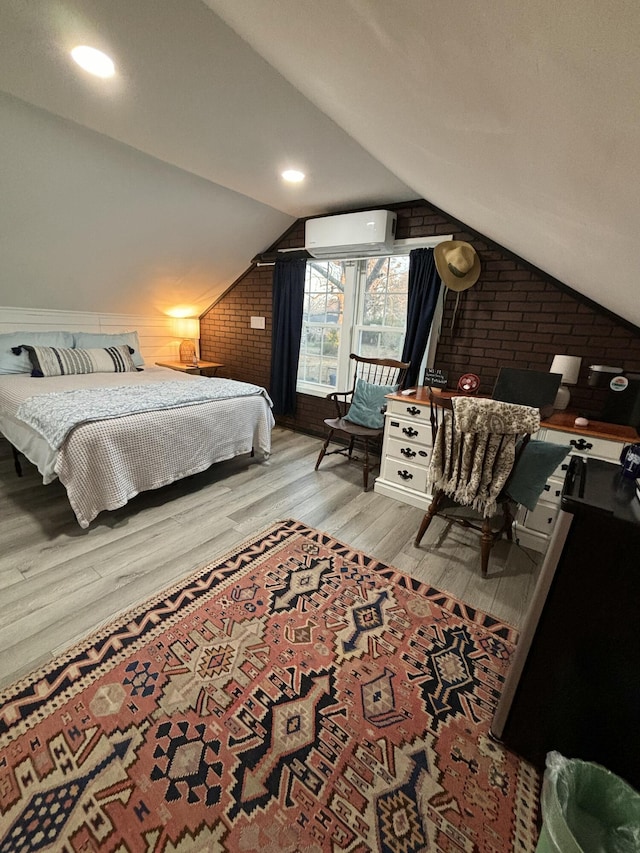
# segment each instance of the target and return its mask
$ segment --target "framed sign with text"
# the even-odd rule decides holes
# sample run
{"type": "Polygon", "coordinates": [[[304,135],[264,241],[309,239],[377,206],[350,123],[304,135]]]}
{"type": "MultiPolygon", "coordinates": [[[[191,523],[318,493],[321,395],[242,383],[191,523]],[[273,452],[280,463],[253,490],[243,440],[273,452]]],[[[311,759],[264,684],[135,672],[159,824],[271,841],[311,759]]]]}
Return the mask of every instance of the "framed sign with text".
{"type": "Polygon", "coordinates": [[[431,368],[426,368],[423,377],[423,385],[426,386],[441,388],[446,388],[448,373],[439,369],[431,368]]]}

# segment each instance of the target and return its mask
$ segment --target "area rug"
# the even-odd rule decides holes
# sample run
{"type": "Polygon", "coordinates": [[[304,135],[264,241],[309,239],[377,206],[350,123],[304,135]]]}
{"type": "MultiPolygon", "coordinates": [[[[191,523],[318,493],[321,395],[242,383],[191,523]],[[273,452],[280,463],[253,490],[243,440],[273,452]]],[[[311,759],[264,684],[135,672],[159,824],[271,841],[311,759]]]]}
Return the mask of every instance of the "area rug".
{"type": "Polygon", "coordinates": [[[259,851],[271,853],[466,851],[529,851],[535,849],[539,783],[537,771],[490,740],[488,729],[516,641],[514,629],[299,522],[288,519],[264,531],[229,554],[122,617],[0,695],[0,852],[11,853],[34,850],[61,853],[146,853],[150,851],[259,851]]]}

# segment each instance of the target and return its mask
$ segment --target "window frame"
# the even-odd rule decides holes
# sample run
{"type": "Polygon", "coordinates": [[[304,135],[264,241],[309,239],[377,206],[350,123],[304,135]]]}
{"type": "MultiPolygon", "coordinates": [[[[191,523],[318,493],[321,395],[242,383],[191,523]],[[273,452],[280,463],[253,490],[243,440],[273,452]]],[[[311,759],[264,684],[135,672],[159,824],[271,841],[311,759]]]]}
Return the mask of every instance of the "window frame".
{"type": "MultiPolygon", "coordinates": [[[[343,390],[341,383],[344,377],[349,375],[349,355],[351,350],[344,344],[344,334],[341,333],[338,348],[336,375],[336,385],[312,383],[297,379],[296,388],[297,393],[323,397],[337,390],[343,390]]],[[[308,259],[322,263],[328,263],[334,261],[346,262],[348,277],[352,279],[350,287],[349,297],[347,299],[347,282],[345,282],[345,291],[343,303],[343,321],[340,327],[342,331],[347,330],[351,339],[354,318],[356,313],[354,287],[358,286],[355,281],[359,259],[349,258],[321,259],[308,259]]]]}
{"type": "MultiPolygon", "coordinates": [[[[371,329],[365,324],[355,322],[358,317],[364,317],[364,291],[358,279],[365,276],[358,275],[359,261],[367,261],[376,257],[385,258],[408,255],[413,248],[432,248],[442,242],[452,239],[452,235],[442,235],[435,238],[396,240],[392,251],[377,255],[359,256],[348,256],[337,254],[332,258],[310,258],[307,262],[314,260],[321,263],[335,261],[347,262],[351,274],[350,293],[348,299],[345,286],[345,295],[336,373],[336,385],[312,383],[297,379],[295,392],[311,396],[324,397],[331,393],[348,390],[351,386],[353,369],[350,363],[349,356],[360,336],[360,331],[371,329]]],[[[446,287],[442,286],[440,292],[428,341],[419,374],[421,377],[426,366],[433,366],[436,352],[444,305],[446,287]]],[[[376,326],[375,331],[396,331],[398,327],[376,326]]]]}

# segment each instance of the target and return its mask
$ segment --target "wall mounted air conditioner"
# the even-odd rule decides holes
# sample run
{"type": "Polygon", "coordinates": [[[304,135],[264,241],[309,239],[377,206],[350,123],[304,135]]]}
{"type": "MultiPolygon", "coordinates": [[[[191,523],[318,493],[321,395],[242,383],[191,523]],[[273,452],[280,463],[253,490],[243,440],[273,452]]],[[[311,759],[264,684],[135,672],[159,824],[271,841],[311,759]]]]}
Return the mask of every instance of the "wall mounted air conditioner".
{"type": "Polygon", "coordinates": [[[307,220],[305,224],[305,248],[314,258],[332,258],[348,256],[355,257],[359,256],[383,254],[391,251],[394,243],[397,216],[395,212],[384,210],[375,210],[322,217],[307,220]]]}

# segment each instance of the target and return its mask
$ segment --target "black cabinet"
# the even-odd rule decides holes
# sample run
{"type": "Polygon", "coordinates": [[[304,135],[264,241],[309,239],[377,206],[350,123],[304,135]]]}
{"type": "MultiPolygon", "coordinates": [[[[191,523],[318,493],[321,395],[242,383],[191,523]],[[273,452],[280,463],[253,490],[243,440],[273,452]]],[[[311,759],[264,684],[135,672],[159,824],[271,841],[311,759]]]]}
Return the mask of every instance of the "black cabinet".
{"type": "Polygon", "coordinates": [[[600,763],[640,789],[640,508],[632,480],[622,479],[619,466],[591,459],[572,462],[565,485],[559,521],[542,568],[533,602],[494,721],[493,732],[505,745],[542,769],[546,753],[554,748],[566,756],[600,763]]]}

